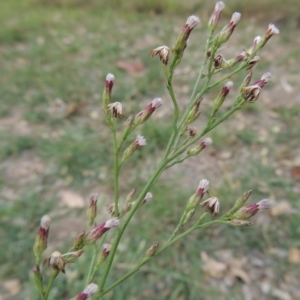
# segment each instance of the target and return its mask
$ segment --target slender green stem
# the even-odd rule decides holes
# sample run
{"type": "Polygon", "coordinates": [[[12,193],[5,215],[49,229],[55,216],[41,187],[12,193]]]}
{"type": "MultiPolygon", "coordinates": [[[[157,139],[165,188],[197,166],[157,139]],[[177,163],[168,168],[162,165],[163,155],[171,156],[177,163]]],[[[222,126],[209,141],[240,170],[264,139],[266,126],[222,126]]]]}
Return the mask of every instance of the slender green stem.
{"type": "Polygon", "coordinates": [[[51,276],[48,283],[46,290],[44,292],[43,300],[47,300],[49,295],[49,293],[52,287],[53,283],[59,272],[58,270],[52,270],[51,276]]]}
{"type": "Polygon", "coordinates": [[[116,132],[116,120],[118,119],[115,119],[113,123],[112,130],[113,139],[113,143],[114,155],[113,153],[114,161],[114,196],[115,212],[115,216],[118,217],[119,213],[118,201],[119,197],[119,189],[118,185],[119,173],[119,164],[118,159],[119,149],[117,145],[116,132]]]}
{"type": "MultiPolygon", "coordinates": [[[[154,257],[161,253],[163,251],[168,247],[180,239],[184,237],[193,231],[200,228],[204,228],[211,225],[219,223],[219,220],[216,220],[202,224],[199,225],[198,222],[193,226],[184,232],[168,242],[160,248],[157,251],[154,255],[155,256],[145,258],[135,267],[106,289],[100,293],[99,294],[98,296],[102,296],[110,291],[125,280],[136,272],[145,264],[154,257]]],[[[100,298],[95,298],[98,299],[100,298]]]]}
{"type": "Polygon", "coordinates": [[[90,283],[92,271],[94,267],[95,261],[96,258],[98,253],[98,249],[99,249],[96,244],[93,244],[93,254],[89,269],[88,275],[87,277],[85,286],[86,286],[90,283]]]}

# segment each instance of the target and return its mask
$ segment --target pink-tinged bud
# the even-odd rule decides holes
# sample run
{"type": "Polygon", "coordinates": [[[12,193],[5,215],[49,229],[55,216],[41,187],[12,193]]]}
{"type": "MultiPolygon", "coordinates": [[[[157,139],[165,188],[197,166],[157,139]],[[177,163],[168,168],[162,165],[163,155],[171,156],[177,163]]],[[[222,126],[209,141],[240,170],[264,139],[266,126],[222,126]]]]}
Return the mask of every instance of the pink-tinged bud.
{"type": "Polygon", "coordinates": [[[84,247],[84,243],[85,231],[84,231],[77,235],[77,236],[74,241],[73,248],[72,246],[72,251],[76,251],[82,249],[84,247]]]}
{"type": "Polygon", "coordinates": [[[216,216],[219,214],[220,205],[219,200],[217,197],[212,197],[200,203],[200,206],[205,207],[207,211],[216,216]]]}
{"type": "Polygon", "coordinates": [[[122,161],[123,162],[131,156],[136,150],[142,146],[144,146],[148,143],[146,143],[146,139],[142,136],[141,135],[137,135],[137,137],[135,141],[125,150],[123,154],[122,161]]]}
{"type": "Polygon", "coordinates": [[[259,56],[255,56],[250,60],[248,61],[246,70],[253,70],[253,69],[258,63],[260,59],[260,57],[259,56]]]}
{"type": "Polygon", "coordinates": [[[107,108],[108,112],[110,112],[112,116],[114,116],[116,118],[123,118],[124,116],[123,107],[122,109],[122,104],[119,102],[116,102],[109,104],[107,108]]]}
{"type": "Polygon", "coordinates": [[[103,249],[100,256],[99,257],[96,264],[96,269],[98,269],[99,265],[100,267],[100,264],[104,262],[108,256],[111,250],[111,244],[103,244],[103,249]]]}
{"type": "Polygon", "coordinates": [[[89,204],[89,206],[87,210],[87,216],[89,223],[89,225],[92,225],[97,215],[97,208],[98,194],[96,193],[94,193],[90,195],[89,204]]]}
{"type": "Polygon", "coordinates": [[[106,77],[105,86],[105,88],[103,92],[102,103],[103,101],[103,108],[106,113],[108,105],[110,103],[111,99],[111,94],[112,88],[114,84],[115,79],[114,75],[109,73],[106,77]]]}
{"type": "Polygon", "coordinates": [[[242,51],[240,54],[233,58],[227,61],[226,60],[224,64],[223,62],[222,69],[224,69],[231,68],[235,66],[239,63],[246,60],[247,59],[247,55],[246,51],[242,51]]]}
{"type": "Polygon", "coordinates": [[[178,57],[181,57],[186,47],[187,43],[187,41],[192,30],[199,24],[200,20],[198,17],[194,16],[190,16],[187,20],[183,28],[181,33],[179,34],[175,43],[175,45],[173,48],[173,50],[178,57]]]}
{"type": "Polygon", "coordinates": [[[221,91],[214,101],[213,104],[211,115],[212,120],[216,115],[217,112],[222,105],[232,86],[233,86],[233,82],[232,81],[228,81],[223,87],[221,91]]]}
{"type": "Polygon", "coordinates": [[[134,116],[132,115],[131,114],[127,120],[126,119],[125,126],[128,130],[129,129],[131,128],[134,122],[134,116]]]}
{"type": "Polygon", "coordinates": [[[86,234],[85,239],[85,244],[92,244],[96,242],[102,235],[110,229],[115,228],[119,226],[119,219],[115,218],[113,218],[99,225],[94,227],[91,231],[86,234]]]}
{"type": "Polygon", "coordinates": [[[200,180],[197,191],[197,195],[202,196],[208,191],[209,185],[209,181],[207,179],[203,179],[201,180],[200,180]]]}
{"type": "Polygon", "coordinates": [[[152,50],[151,49],[150,55],[153,57],[157,55],[159,55],[161,62],[166,65],[168,64],[168,62],[171,50],[166,46],[161,46],[152,50]]]}
{"type": "Polygon", "coordinates": [[[261,211],[264,211],[269,209],[269,201],[268,199],[264,199],[254,204],[250,204],[243,207],[233,214],[233,219],[245,220],[248,219],[256,214],[261,211]]]}
{"type": "Polygon", "coordinates": [[[153,257],[151,256],[155,255],[156,252],[159,246],[159,242],[158,241],[156,242],[148,249],[146,253],[146,257],[153,257]]]}
{"type": "Polygon", "coordinates": [[[241,227],[249,226],[253,225],[253,223],[247,220],[244,220],[235,219],[231,220],[227,222],[225,223],[227,223],[234,226],[241,227]]]}
{"type": "Polygon", "coordinates": [[[125,203],[130,203],[128,202],[132,201],[133,198],[137,190],[136,188],[133,188],[129,193],[126,198],[125,201],[125,203]]]}
{"type": "Polygon", "coordinates": [[[224,2],[220,1],[216,3],[214,11],[209,21],[208,26],[212,34],[216,28],[222,11],[225,7],[225,6],[224,2]]]}
{"type": "Polygon", "coordinates": [[[134,123],[137,125],[144,123],[152,114],[153,112],[163,104],[163,101],[160,99],[162,98],[155,98],[150,104],[145,107],[142,111],[138,113],[135,117],[134,123]]]}
{"type": "Polygon", "coordinates": [[[203,99],[204,98],[200,98],[195,104],[192,108],[188,114],[187,118],[186,125],[188,125],[192,123],[200,116],[201,112],[199,110],[200,104],[203,99]]]}
{"type": "Polygon", "coordinates": [[[273,24],[269,24],[268,29],[265,34],[263,38],[260,41],[257,47],[258,49],[262,48],[273,35],[278,34],[280,33],[279,29],[273,24]]]}
{"type": "Polygon", "coordinates": [[[261,36],[257,36],[253,41],[252,45],[251,46],[247,51],[247,53],[251,54],[257,50],[257,47],[261,40],[262,39],[261,36]]]}
{"type": "Polygon", "coordinates": [[[83,292],[79,293],[76,297],[75,300],[91,300],[93,296],[98,290],[98,285],[93,283],[91,283],[85,288],[83,292]]]}
{"type": "Polygon", "coordinates": [[[263,88],[268,81],[270,81],[272,76],[271,77],[271,73],[267,72],[268,73],[264,73],[261,78],[261,79],[257,81],[254,83],[253,84],[253,85],[257,85],[262,88],[263,88]]]}
{"type": "Polygon", "coordinates": [[[225,26],[219,34],[217,39],[217,43],[219,46],[227,42],[234,30],[236,26],[240,21],[241,17],[241,14],[237,12],[235,12],[232,16],[231,20],[229,24],[225,26]]]}
{"type": "Polygon", "coordinates": [[[153,198],[153,196],[151,192],[148,192],[142,201],[141,205],[142,204],[143,204],[147,202],[153,198]]]}
{"type": "Polygon", "coordinates": [[[204,149],[208,147],[212,144],[212,139],[208,137],[206,138],[202,141],[201,140],[200,145],[198,145],[187,152],[188,155],[190,156],[194,156],[198,154],[204,149]]]}
{"type": "Polygon", "coordinates": [[[48,215],[44,215],[41,219],[40,227],[38,233],[36,237],[35,243],[33,247],[33,249],[36,259],[37,263],[39,260],[40,256],[47,247],[47,244],[49,232],[50,227],[51,219],[48,215]]]}
{"type": "Polygon", "coordinates": [[[246,87],[242,88],[241,93],[242,91],[242,96],[244,99],[246,101],[250,103],[254,103],[259,97],[261,91],[261,87],[258,85],[253,85],[246,87]]]}

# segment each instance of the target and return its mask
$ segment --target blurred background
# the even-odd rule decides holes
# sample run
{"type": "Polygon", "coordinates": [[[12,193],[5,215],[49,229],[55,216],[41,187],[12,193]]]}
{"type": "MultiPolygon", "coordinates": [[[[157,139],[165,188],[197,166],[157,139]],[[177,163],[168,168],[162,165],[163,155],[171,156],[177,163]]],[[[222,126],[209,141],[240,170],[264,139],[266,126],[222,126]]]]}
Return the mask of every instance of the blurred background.
{"type": "MultiPolygon", "coordinates": [[[[215,3],[211,1],[147,0],[107,1],[87,0],[3,0],[0,4],[0,115],[0,221],[0,299],[38,299],[30,275],[34,260],[32,248],[41,216],[47,213],[52,217],[49,245],[44,257],[55,251],[67,252],[76,234],[88,228],[85,220],[87,199],[92,191],[100,194],[97,223],[109,218],[104,205],[112,202],[113,188],[112,180],[111,139],[101,111],[101,97],[106,73],[113,73],[116,78],[112,99],[123,104],[126,116],[137,112],[157,96],[163,98],[165,104],[136,132],[146,136],[148,145],[132,157],[121,172],[120,193],[122,200],[134,186],[140,190],[156,165],[170,134],[172,108],[159,59],[149,57],[150,50],[161,45],[172,46],[187,17],[193,13],[201,18],[201,23],[192,33],[183,59],[175,74],[175,90],[182,109],[186,106],[201,63],[207,31],[207,23],[215,3]]],[[[272,82],[267,84],[257,102],[238,112],[209,135],[213,140],[213,146],[205,150],[202,154],[167,171],[152,190],[154,198],[138,211],[121,243],[109,282],[119,277],[133,267],[153,242],[165,240],[176,225],[188,199],[195,190],[200,179],[208,178],[212,193],[220,199],[222,212],[226,211],[243,192],[252,189],[250,203],[269,197],[272,206],[269,212],[256,216],[253,227],[239,228],[220,226],[196,232],[176,244],[115,290],[107,295],[104,299],[247,299],[299,299],[300,235],[299,201],[300,183],[300,98],[299,87],[300,35],[299,0],[257,0],[247,1],[231,0],[226,2],[219,27],[226,25],[234,11],[242,12],[242,20],[230,40],[219,52],[228,60],[250,46],[255,36],[264,34],[269,23],[275,23],[282,33],[270,40],[260,54],[261,61],[255,70],[253,80],[257,80],[265,72],[270,71],[273,76],[272,82]]],[[[68,265],[66,275],[59,275],[51,299],[69,299],[84,287],[83,276],[89,260],[87,252],[78,261],[80,271],[68,265]]],[[[201,105],[202,115],[195,124],[199,129],[206,121],[215,95],[219,92],[220,86],[206,95],[201,105]]],[[[232,78],[235,84],[224,104],[223,111],[227,110],[245,73],[232,78]]],[[[112,236],[108,235],[104,242],[110,242],[112,236]]]]}

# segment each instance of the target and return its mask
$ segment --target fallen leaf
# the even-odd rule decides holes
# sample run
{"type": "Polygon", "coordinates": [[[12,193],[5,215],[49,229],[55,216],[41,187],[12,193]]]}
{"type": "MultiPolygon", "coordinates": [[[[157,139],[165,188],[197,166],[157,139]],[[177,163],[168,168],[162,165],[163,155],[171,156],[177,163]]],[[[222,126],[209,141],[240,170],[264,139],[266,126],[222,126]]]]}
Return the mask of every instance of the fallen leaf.
{"type": "Polygon", "coordinates": [[[140,61],[125,61],[121,60],[117,62],[117,66],[121,69],[125,71],[130,74],[134,73],[138,73],[144,71],[145,67],[144,64],[140,61]]]}
{"type": "Polygon", "coordinates": [[[293,247],[289,249],[289,253],[288,258],[289,263],[296,264],[298,264],[300,261],[300,249],[295,247],[293,247]]]}
{"type": "Polygon", "coordinates": [[[82,196],[70,190],[62,190],[59,194],[62,202],[67,206],[73,208],[81,208],[85,206],[85,202],[82,196]]]}
{"type": "Polygon", "coordinates": [[[287,201],[281,201],[277,203],[271,208],[271,215],[274,216],[286,215],[287,214],[292,213],[293,210],[289,202],[287,201]]]}

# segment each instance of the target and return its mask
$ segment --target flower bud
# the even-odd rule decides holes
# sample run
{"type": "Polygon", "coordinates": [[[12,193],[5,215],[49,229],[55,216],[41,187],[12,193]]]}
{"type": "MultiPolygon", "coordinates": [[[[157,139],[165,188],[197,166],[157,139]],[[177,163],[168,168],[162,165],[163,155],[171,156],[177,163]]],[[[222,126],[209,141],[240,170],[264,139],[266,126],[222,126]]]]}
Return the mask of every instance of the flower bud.
{"type": "Polygon", "coordinates": [[[236,212],[234,213],[232,217],[233,219],[246,220],[258,213],[258,212],[267,210],[268,208],[269,210],[269,201],[268,199],[264,199],[254,204],[250,204],[245,206],[241,208],[236,212]]]}
{"type": "Polygon", "coordinates": [[[211,116],[214,117],[219,109],[222,105],[232,86],[233,86],[233,82],[232,81],[228,81],[223,87],[221,91],[214,101],[213,104],[211,116]]]}
{"type": "Polygon", "coordinates": [[[214,11],[208,23],[208,27],[211,32],[212,33],[213,33],[217,26],[222,11],[225,7],[225,6],[224,2],[220,1],[216,3],[214,11]]]}
{"type": "Polygon", "coordinates": [[[158,241],[156,242],[148,249],[146,253],[146,257],[152,257],[156,252],[159,246],[159,242],[158,241]]]}
{"type": "Polygon", "coordinates": [[[170,52],[171,50],[166,46],[161,46],[152,50],[151,49],[150,55],[153,57],[157,55],[159,55],[160,59],[161,60],[163,64],[167,65],[169,60],[170,52]]]}
{"type": "Polygon", "coordinates": [[[254,103],[259,97],[261,90],[261,88],[257,85],[250,85],[252,86],[244,87],[242,88],[241,93],[242,91],[242,96],[244,99],[246,101],[250,103],[254,103]]]}
{"type": "Polygon", "coordinates": [[[241,88],[246,87],[248,86],[251,80],[253,72],[252,74],[252,70],[250,70],[248,74],[247,72],[247,74],[243,81],[241,85],[241,88]]]}
{"type": "Polygon", "coordinates": [[[228,25],[225,26],[218,35],[217,37],[217,41],[218,47],[226,42],[227,42],[234,30],[237,24],[240,22],[241,14],[237,12],[235,12],[232,16],[231,20],[228,25]]]}
{"type": "Polygon", "coordinates": [[[72,246],[72,251],[76,251],[82,249],[84,247],[84,243],[85,231],[84,231],[77,235],[77,236],[74,241],[73,248],[72,246]]]}
{"type": "Polygon", "coordinates": [[[162,100],[159,98],[155,98],[150,104],[135,116],[134,123],[135,125],[139,125],[143,123],[151,116],[153,112],[163,104],[162,100]]]}
{"type": "Polygon", "coordinates": [[[129,193],[126,198],[125,201],[125,203],[129,203],[133,198],[137,190],[136,188],[133,188],[129,193]]]}
{"type": "Polygon", "coordinates": [[[262,37],[258,36],[253,40],[253,42],[251,46],[247,51],[247,53],[251,55],[253,53],[257,50],[257,47],[261,40],[261,38],[262,37]]]}
{"type": "Polygon", "coordinates": [[[103,107],[104,111],[107,111],[108,105],[111,101],[111,94],[112,88],[114,84],[115,78],[113,74],[109,73],[108,75],[107,73],[105,84],[105,88],[103,92],[102,103],[103,101],[103,107]]]}
{"type": "Polygon", "coordinates": [[[141,204],[145,204],[147,201],[151,200],[153,196],[151,192],[148,192],[142,201],[141,204]]]}
{"type": "Polygon", "coordinates": [[[224,60],[223,56],[221,55],[217,55],[214,59],[214,68],[216,69],[220,69],[222,67],[224,60]]]}
{"type": "Polygon", "coordinates": [[[200,104],[203,99],[204,98],[200,98],[195,104],[192,108],[188,114],[187,118],[186,125],[188,125],[192,123],[200,116],[201,112],[199,110],[200,104]]]}
{"type": "Polygon", "coordinates": [[[48,239],[49,231],[51,220],[49,216],[48,215],[44,215],[41,219],[40,227],[38,233],[36,237],[35,243],[33,247],[33,249],[35,256],[38,262],[40,256],[47,247],[47,243],[48,239]]]}
{"type": "Polygon", "coordinates": [[[44,260],[44,265],[47,261],[49,267],[50,266],[51,266],[53,270],[60,271],[63,273],[65,273],[65,264],[66,264],[65,260],[60,252],[56,251],[54,251],[49,258],[44,260]]]}
{"type": "Polygon", "coordinates": [[[222,69],[224,69],[231,68],[235,66],[239,63],[246,60],[247,56],[247,53],[244,51],[241,52],[241,53],[234,58],[227,61],[222,65],[222,69]]]}
{"type": "Polygon", "coordinates": [[[268,29],[265,34],[264,36],[259,42],[257,46],[257,50],[258,49],[262,48],[273,35],[278,34],[280,33],[279,29],[273,24],[269,24],[268,29]]]}
{"type": "Polygon", "coordinates": [[[87,212],[87,216],[89,223],[89,225],[92,225],[97,215],[97,208],[98,194],[96,193],[90,194],[89,205],[87,212]]]}
{"type": "Polygon", "coordinates": [[[99,265],[103,262],[105,261],[109,254],[111,250],[111,244],[106,244],[108,243],[104,244],[103,245],[103,249],[100,256],[99,256],[98,260],[96,264],[96,269],[98,269],[99,265]]]}
{"type": "Polygon", "coordinates": [[[188,155],[190,156],[194,156],[198,154],[204,149],[212,144],[212,139],[208,137],[206,138],[202,141],[201,141],[200,145],[198,145],[187,152],[188,155]]]}
{"type": "Polygon", "coordinates": [[[123,154],[122,161],[123,162],[131,156],[136,150],[142,146],[144,146],[148,143],[146,143],[146,139],[142,136],[141,135],[137,135],[136,140],[125,150],[123,154]]]}
{"type": "Polygon", "coordinates": [[[112,228],[115,228],[119,226],[119,219],[115,218],[112,218],[105,222],[97,226],[96,226],[89,232],[85,235],[85,243],[86,245],[95,243],[105,232],[112,228]]]}
{"type": "Polygon", "coordinates": [[[109,111],[113,117],[118,118],[123,118],[124,116],[122,105],[120,102],[113,102],[115,103],[108,104],[107,111],[108,109],[108,113],[109,111]]]}
{"type": "Polygon", "coordinates": [[[188,201],[187,207],[186,210],[189,211],[193,209],[198,205],[201,200],[203,196],[207,191],[209,186],[209,181],[205,179],[201,179],[199,183],[198,188],[195,194],[192,195],[188,201]]]}
{"type": "Polygon", "coordinates": [[[187,44],[187,41],[192,30],[199,24],[200,20],[197,16],[189,16],[182,30],[179,34],[175,43],[175,45],[173,48],[173,52],[179,57],[181,57],[182,56],[187,44]]]}
{"type": "Polygon", "coordinates": [[[207,199],[199,204],[201,205],[199,206],[205,207],[207,211],[216,216],[219,214],[220,205],[219,200],[217,197],[214,197],[207,199]]]}
{"type": "Polygon", "coordinates": [[[193,208],[189,210],[185,216],[184,220],[182,221],[181,226],[185,225],[189,220],[191,220],[195,212],[195,208],[193,208]]]}
{"type": "Polygon", "coordinates": [[[250,190],[246,192],[238,199],[237,199],[234,206],[237,208],[238,208],[245,204],[247,200],[248,200],[252,193],[252,190],[250,190]]]}
{"type": "Polygon", "coordinates": [[[271,73],[267,72],[268,73],[264,73],[262,76],[260,80],[259,80],[254,83],[253,84],[253,85],[257,85],[262,88],[264,87],[267,82],[271,80],[271,73]]]}
{"type": "Polygon", "coordinates": [[[250,60],[248,61],[246,70],[253,70],[253,69],[258,63],[260,59],[260,57],[259,56],[255,56],[250,60]]]}
{"type": "Polygon", "coordinates": [[[79,293],[75,298],[72,299],[79,300],[91,300],[93,296],[98,290],[98,285],[94,283],[91,283],[85,288],[83,292],[79,293]]]}
{"type": "Polygon", "coordinates": [[[132,115],[130,115],[126,121],[125,124],[126,129],[130,129],[132,126],[134,122],[134,116],[132,115]]]}

